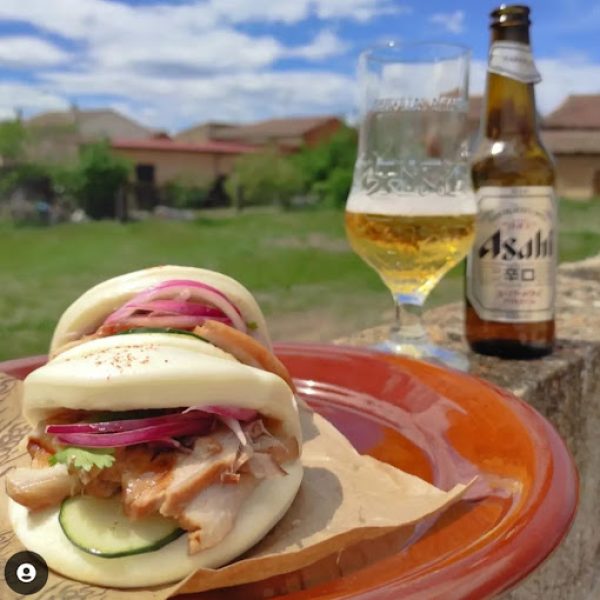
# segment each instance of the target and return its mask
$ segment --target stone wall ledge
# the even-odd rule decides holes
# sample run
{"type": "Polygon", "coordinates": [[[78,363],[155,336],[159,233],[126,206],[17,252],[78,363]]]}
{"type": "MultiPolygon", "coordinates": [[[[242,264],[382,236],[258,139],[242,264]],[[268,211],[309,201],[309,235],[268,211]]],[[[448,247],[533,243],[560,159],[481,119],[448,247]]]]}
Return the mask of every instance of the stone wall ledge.
{"type": "MultiPolygon", "coordinates": [[[[600,255],[580,262],[561,265],[558,278],[557,323],[558,342],[554,353],[542,359],[530,361],[504,360],[470,353],[464,339],[464,307],[462,303],[446,305],[427,312],[425,319],[431,333],[436,342],[468,354],[471,362],[470,372],[511,391],[527,401],[552,422],[571,449],[580,473],[580,505],[574,525],[562,545],[540,568],[516,589],[504,596],[512,600],[597,600],[600,596],[600,255]]],[[[349,337],[338,339],[336,343],[356,345],[369,345],[385,338],[388,325],[363,331],[349,337]]]]}

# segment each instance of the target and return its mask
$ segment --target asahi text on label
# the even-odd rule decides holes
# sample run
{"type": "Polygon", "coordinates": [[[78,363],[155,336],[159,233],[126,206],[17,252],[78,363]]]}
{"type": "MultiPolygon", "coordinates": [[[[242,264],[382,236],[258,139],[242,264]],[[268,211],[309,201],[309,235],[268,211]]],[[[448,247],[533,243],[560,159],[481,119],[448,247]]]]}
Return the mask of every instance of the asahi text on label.
{"type": "Polygon", "coordinates": [[[476,240],[468,261],[467,293],[469,300],[482,320],[519,323],[551,320],[554,312],[556,245],[555,213],[552,188],[543,186],[526,187],[481,187],[477,193],[479,213],[477,219],[476,240]]]}
{"type": "Polygon", "coordinates": [[[479,247],[478,253],[480,259],[487,257],[494,259],[499,258],[504,261],[519,260],[535,258],[551,258],[554,254],[554,231],[552,230],[545,232],[540,229],[531,237],[523,243],[522,240],[512,236],[503,236],[502,230],[498,229],[479,247]]]}

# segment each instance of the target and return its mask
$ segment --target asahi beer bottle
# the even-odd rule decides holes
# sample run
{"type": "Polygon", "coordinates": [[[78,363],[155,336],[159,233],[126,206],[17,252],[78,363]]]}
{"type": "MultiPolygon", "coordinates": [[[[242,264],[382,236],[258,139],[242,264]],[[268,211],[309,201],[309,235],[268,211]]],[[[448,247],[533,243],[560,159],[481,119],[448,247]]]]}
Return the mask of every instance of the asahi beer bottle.
{"type": "Polygon", "coordinates": [[[525,6],[503,6],[491,12],[491,34],[485,102],[479,141],[472,160],[472,178],[478,205],[475,243],[467,261],[466,284],[466,337],[474,352],[508,358],[536,358],[550,353],[553,347],[555,331],[554,316],[557,246],[556,199],[554,193],[554,167],[552,159],[539,137],[534,91],[534,84],[541,80],[532,57],[529,33],[529,8],[525,6]]]}

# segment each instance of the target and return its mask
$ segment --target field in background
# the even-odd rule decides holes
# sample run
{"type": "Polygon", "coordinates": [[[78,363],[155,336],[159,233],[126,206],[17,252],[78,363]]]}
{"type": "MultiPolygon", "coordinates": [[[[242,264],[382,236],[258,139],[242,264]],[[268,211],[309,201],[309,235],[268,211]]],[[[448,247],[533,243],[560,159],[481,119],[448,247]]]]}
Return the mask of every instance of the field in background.
{"type": "MultiPolygon", "coordinates": [[[[70,302],[91,285],[117,274],[153,265],[170,263],[195,265],[222,271],[240,280],[253,291],[266,314],[274,339],[326,341],[392,319],[391,298],[376,274],[351,252],[345,240],[342,215],[339,211],[316,211],[286,212],[210,213],[194,222],[148,221],[123,225],[111,222],[94,222],[76,225],[62,225],[50,228],[19,227],[0,222],[0,359],[45,352],[57,318],[70,302]]],[[[560,213],[560,256],[562,261],[572,261],[600,252],[600,202],[588,204],[562,202],[560,213]]],[[[461,268],[457,267],[443,280],[431,296],[428,307],[459,299],[462,293],[461,268]]]]}

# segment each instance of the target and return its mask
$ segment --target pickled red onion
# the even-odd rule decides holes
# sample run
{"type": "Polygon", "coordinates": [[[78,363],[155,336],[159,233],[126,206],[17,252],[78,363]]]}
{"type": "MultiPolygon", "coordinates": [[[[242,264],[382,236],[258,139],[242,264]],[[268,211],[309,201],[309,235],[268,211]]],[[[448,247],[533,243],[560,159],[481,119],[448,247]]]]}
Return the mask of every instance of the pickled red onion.
{"type": "Polygon", "coordinates": [[[129,308],[151,312],[164,314],[185,315],[220,317],[224,317],[224,313],[220,310],[216,308],[204,305],[184,301],[168,300],[155,300],[153,301],[135,303],[129,303],[129,308]]]}
{"type": "Polygon", "coordinates": [[[212,425],[211,421],[194,419],[187,422],[181,422],[170,424],[162,424],[114,433],[70,433],[56,434],[57,438],[61,443],[83,447],[121,447],[157,441],[163,441],[168,438],[190,435],[201,435],[209,432],[212,425]]]}
{"type": "Polygon", "coordinates": [[[158,442],[180,449],[181,443],[172,438],[193,435],[205,435],[211,431],[215,421],[215,416],[231,429],[243,445],[247,441],[239,421],[249,421],[257,416],[258,412],[252,409],[230,406],[205,406],[203,407],[191,407],[182,411],[166,415],[136,419],[125,419],[97,422],[87,422],[47,425],[45,429],[46,433],[54,435],[60,443],[86,447],[119,447],[145,443],[158,442]]]}
{"type": "MultiPolygon", "coordinates": [[[[247,327],[239,309],[224,294],[214,287],[199,282],[188,280],[170,280],[159,284],[139,293],[105,319],[104,326],[130,319],[137,310],[145,310],[151,302],[164,301],[169,303],[169,309],[177,312],[179,316],[197,315],[196,311],[201,312],[204,318],[218,318],[215,310],[228,319],[233,327],[243,332],[247,332],[247,327]],[[211,306],[206,306],[207,301],[211,306]]],[[[182,327],[182,325],[170,325],[174,327],[182,327]]],[[[147,318],[159,318],[148,315],[147,318]]],[[[151,323],[156,326],[156,320],[151,323]]],[[[149,326],[147,321],[143,326],[149,326]]],[[[187,326],[192,327],[200,323],[187,326]]]]}
{"type": "Polygon", "coordinates": [[[167,425],[198,420],[212,420],[212,415],[197,411],[192,414],[185,414],[181,412],[155,417],[151,417],[139,419],[123,419],[110,421],[96,422],[85,422],[66,424],[52,424],[46,426],[45,432],[51,434],[80,433],[89,433],[102,434],[129,431],[146,427],[162,425],[167,424],[167,425]]]}

